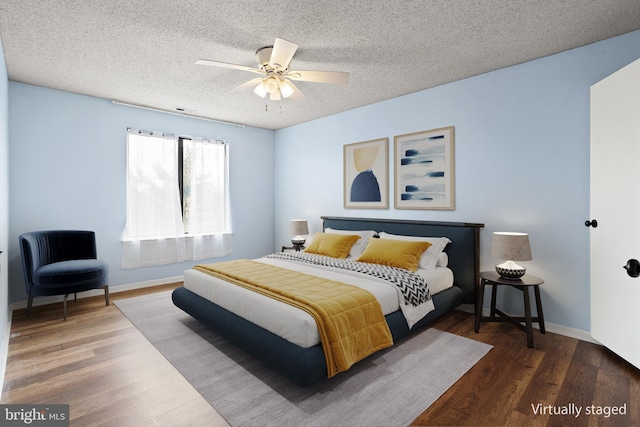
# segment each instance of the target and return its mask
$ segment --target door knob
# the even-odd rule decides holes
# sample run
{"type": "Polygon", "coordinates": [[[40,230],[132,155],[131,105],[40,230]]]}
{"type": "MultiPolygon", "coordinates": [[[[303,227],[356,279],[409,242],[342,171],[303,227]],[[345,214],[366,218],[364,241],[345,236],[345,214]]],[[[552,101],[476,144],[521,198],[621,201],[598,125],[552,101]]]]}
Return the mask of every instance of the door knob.
{"type": "Polygon", "coordinates": [[[594,219],[590,221],[589,220],[585,221],[585,226],[590,227],[596,228],[598,225],[598,223],[596,219],[594,219]]]}
{"type": "Polygon", "coordinates": [[[627,270],[627,274],[631,277],[632,277],[636,278],[640,276],[640,263],[638,260],[634,259],[630,259],[627,263],[623,268],[627,270]]]}

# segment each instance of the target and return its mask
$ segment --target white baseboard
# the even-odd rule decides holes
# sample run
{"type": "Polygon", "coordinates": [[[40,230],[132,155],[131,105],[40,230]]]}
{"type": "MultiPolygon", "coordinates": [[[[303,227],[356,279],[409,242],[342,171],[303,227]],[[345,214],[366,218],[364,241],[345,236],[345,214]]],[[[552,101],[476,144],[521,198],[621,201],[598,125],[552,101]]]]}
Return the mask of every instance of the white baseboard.
{"type": "MultiPolygon", "coordinates": [[[[578,329],[568,327],[549,322],[545,320],[545,330],[554,333],[576,339],[601,345],[601,344],[590,335],[590,332],[578,329]]],[[[458,310],[474,314],[475,312],[475,307],[471,304],[465,304],[458,307],[458,310]]],[[[490,308],[483,308],[483,316],[490,316],[490,308]]],[[[537,323],[533,323],[533,328],[539,329],[537,323]]]]}
{"type": "MultiPolygon", "coordinates": [[[[162,285],[184,281],[184,276],[176,276],[174,277],[158,279],[122,285],[109,286],[109,292],[110,294],[133,290],[162,285]]],[[[45,305],[63,301],[64,296],[44,296],[34,298],[33,306],[45,305]]],[[[78,293],[77,298],[85,298],[104,295],[104,291],[99,289],[92,290],[78,293]]],[[[28,307],[27,306],[27,300],[14,303],[10,305],[10,309],[16,310],[28,307]]]]}
{"type": "Polygon", "coordinates": [[[550,332],[588,342],[600,345],[603,345],[591,336],[590,332],[548,322],[545,321],[545,329],[550,332]]]}

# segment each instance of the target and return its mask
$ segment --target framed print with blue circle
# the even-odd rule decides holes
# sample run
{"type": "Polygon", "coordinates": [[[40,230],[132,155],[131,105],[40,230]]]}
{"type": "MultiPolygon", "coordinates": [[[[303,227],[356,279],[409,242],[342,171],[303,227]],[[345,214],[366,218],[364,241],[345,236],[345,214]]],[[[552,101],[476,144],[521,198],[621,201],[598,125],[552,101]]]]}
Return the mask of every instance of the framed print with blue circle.
{"type": "Polygon", "coordinates": [[[345,145],[343,154],[344,168],[344,208],[388,209],[388,154],[389,138],[366,141],[345,145]]]}

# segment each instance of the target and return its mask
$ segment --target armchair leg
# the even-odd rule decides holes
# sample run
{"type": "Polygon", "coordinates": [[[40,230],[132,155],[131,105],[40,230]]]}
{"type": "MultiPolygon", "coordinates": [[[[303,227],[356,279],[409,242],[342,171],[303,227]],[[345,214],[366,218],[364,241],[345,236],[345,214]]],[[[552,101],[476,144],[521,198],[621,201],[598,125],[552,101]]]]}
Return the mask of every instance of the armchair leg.
{"type": "Polygon", "coordinates": [[[106,306],[108,306],[110,305],[109,292],[109,287],[107,284],[104,288],[105,296],[105,300],[106,306]]]}
{"type": "Polygon", "coordinates": [[[67,302],[68,294],[65,294],[63,302],[63,320],[66,321],[67,308],[66,304],[67,302]]]}
{"type": "Polygon", "coordinates": [[[26,316],[30,316],[31,312],[31,310],[33,302],[33,297],[34,296],[30,295],[28,297],[28,303],[27,307],[26,316]]]}

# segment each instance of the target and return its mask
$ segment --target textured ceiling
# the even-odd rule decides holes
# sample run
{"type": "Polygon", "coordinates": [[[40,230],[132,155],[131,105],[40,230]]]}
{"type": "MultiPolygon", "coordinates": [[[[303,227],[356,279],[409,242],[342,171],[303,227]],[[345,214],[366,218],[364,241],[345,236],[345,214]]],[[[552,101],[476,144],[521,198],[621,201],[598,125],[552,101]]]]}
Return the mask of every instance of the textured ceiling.
{"type": "Polygon", "coordinates": [[[640,0],[366,0],[360,1],[258,0],[0,0],[0,31],[10,80],[166,110],[181,108],[194,115],[270,129],[277,129],[513,65],[640,29],[640,0]],[[348,86],[301,82],[296,84],[306,97],[300,101],[270,102],[258,97],[250,91],[228,91],[257,75],[243,71],[194,65],[195,60],[202,58],[256,67],[255,50],[273,43],[277,36],[295,42],[300,46],[291,63],[291,69],[343,71],[351,73],[348,86]]]}

